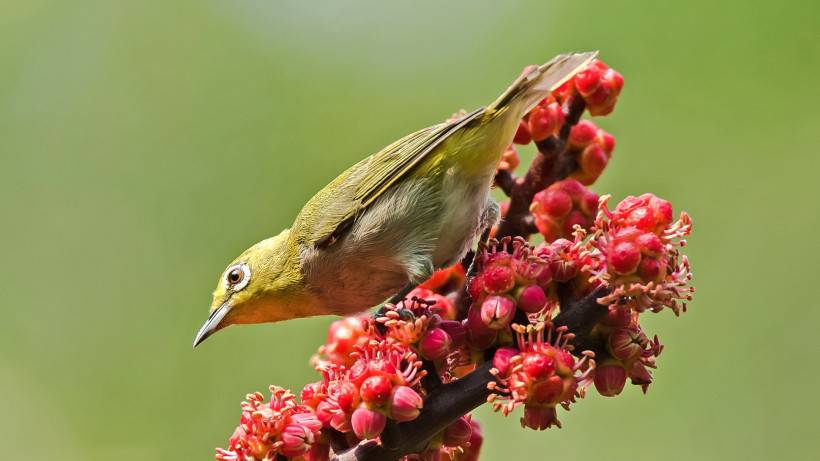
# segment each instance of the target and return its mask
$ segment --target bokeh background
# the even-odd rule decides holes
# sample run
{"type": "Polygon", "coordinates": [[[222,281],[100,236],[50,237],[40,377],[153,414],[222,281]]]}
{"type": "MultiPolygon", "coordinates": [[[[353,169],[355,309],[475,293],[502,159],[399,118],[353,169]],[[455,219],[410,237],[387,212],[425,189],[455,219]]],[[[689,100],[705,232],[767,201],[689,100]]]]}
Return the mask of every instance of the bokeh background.
{"type": "Polygon", "coordinates": [[[688,251],[696,271],[697,296],[688,313],[677,320],[669,311],[647,319],[648,331],[659,334],[667,346],[648,396],[631,386],[617,400],[591,396],[561,416],[565,428],[539,433],[520,429],[517,419],[478,411],[487,436],[484,460],[547,456],[568,459],[693,460],[818,459],[818,351],[818,180],[820,39],[817,2],[724,1],[648,2],[581,1],[315,2],[263,0],[95,1],[0,0],[0,306],[0,442],[7,456],[36,460],[131,460],[212,459],[214,446],[223,446],[238,419],[238,403],[246,393],[274,383],[297,389],[315,376],[307,362],[332,318],[228,329],[193,352],[190,341],[206,315],[211,292],[226,263],[247,246],[288,226],[303,202],[344,168],[406,133],[492,100],[525,66],[568,50],[601,49],[603,59],[626,75],[626,85],[616,113],[600,122],[619,139],[614,159],[595,189],[616,197],[652,191],[693,214],[696,226],[688,251]]]}

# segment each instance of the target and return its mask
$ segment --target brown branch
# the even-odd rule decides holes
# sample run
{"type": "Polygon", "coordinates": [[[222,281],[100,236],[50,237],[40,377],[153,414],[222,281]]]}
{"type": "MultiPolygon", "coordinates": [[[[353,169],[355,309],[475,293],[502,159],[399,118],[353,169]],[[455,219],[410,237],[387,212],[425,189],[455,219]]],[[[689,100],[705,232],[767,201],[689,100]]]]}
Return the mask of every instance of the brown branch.
{"type": "MultiPolygon", "coordinates": [[[[363,441],[354,447],[333,456],[332,461],[395,461],[406,455],[423,451],[431,439],[458,418],[470,412],[485,402],[489,392],[486,385],[495,379],[490,373],[492,362],[488,360],[478,366],[473,372],[454,382],[439,385],[426,396],[421,414],[413,421],[402,423],[389,422],[381,436],[381,443],[370,441],[363,441]]],[[[589,335],[595,324],[603,318],[607,311],[607,307],[597,303],[597,299],[605,294],[603,289],[599,289],[587,296],[569,304],[554,320],[555,326],[567,326],[575,336],[573,343],[576,351],[583,351],[582,346],[589,343],[589,335]]]]}
{"type": "Polygon", "coordinates": [[[510,204],[506,215],[499,226],[496,238],[519,235],[526,238],[533,233],[533,227],[527,221],[530,204],[535,194],[539,191],[544,189],[554,182],[565,178],[574,171],[577,166],[575,160],[568,151],[568,145],[567,141],[571,128],[578,123],[586,107],[583,98],[575,97],[571,101],[564,124],[557,136],[552,136],[536,143],[538,149],[538,153],[531,164],[524,178],[513,182],[509,191],[503,187],[497,178],[502,174],[496,175],[496,181],[510,198],[510,204]]]}
{"type": "Polygon", "coordinates": [[[513,190],[518,180],[512,173],[506,170],[499,170],[496,174],[495,179],[495,183],[506,195],[510,196],[513,192],[513,190]]]}

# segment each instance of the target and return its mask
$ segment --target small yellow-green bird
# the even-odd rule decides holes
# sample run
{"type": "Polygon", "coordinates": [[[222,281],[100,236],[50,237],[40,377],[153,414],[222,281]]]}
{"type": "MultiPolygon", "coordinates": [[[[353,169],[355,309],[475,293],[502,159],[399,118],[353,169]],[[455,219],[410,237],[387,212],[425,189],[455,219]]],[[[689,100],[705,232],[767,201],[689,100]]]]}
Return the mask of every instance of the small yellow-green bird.
{"type": "Polygon", "coordinates": [[[231,263],[220,277],[207,320],[195,336],[194,347],[217,331],[230,325],[281,321],[294,318],[328,314],[351,315],[381,303],[393,295],[407,293],[405,288],[423,282],[435,269],[453,264],[465,255],[477,237],[498,220],[498,207],[489,195],[497,165],[504,150],[512,141],[520,121],[537,103],[587,65],[598,53],[588,52],[561,55],[524,73],[494,102],[454,120],[428,127],[406,136],[351,167],[316,194],[301,210],[291,228],[250,247],[231,263]]]}

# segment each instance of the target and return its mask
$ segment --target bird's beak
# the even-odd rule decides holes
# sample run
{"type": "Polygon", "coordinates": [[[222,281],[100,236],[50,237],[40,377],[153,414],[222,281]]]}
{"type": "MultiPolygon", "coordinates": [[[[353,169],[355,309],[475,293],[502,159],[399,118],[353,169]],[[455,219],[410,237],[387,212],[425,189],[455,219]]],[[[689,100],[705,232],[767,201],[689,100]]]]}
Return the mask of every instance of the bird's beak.
{"type": "Polygon", "coordinates": [[[230,305],[226,302],[225,302],[212,312],[207,320],[199,330],[194,338],[193,345],[194,348],[218,330],[221,322],[230,309],[230,305]]]}

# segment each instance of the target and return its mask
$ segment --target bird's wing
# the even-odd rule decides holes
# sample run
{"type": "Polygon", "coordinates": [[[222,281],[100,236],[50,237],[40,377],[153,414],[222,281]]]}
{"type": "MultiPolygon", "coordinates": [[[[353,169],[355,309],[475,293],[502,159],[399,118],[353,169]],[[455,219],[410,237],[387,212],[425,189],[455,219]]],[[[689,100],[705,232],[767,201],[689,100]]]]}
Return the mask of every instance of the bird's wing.
{"type": "Polygon", "coordinates": [[[480,108],[460,118],[422,129],[397,141],[359,163],[328,186],[345,195],[349,194],[348,206],[333,211],[332,219],[320,219],[313,221],[322,223],[314,234],[316,247],[322,247],[332,245],[347,231],[362,213],[390,188],[408,174],[432,152],[437,146],[451,135],[484,113],[485,108],[480,108]]]}

